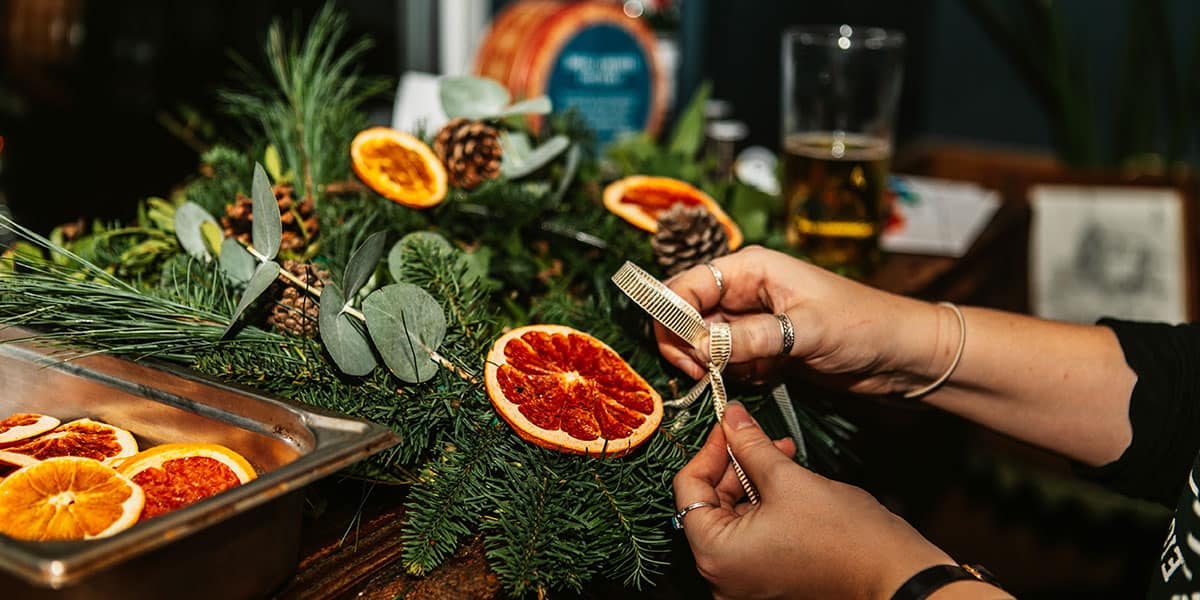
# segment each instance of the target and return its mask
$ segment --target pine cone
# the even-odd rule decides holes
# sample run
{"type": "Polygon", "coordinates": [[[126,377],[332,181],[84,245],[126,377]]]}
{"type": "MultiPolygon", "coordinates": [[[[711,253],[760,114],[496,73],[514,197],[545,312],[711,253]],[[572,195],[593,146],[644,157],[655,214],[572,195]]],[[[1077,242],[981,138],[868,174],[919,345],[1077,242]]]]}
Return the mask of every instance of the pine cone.
{"type": "MultiPolygon", "coordinates": [[[[294,195],[294,188],[290,185],[275,185],[273,189],[279,208],[282,225],[281,252],[301,252],[310,240],[315,239],[319,229],[314,202],[309,197],[298,202],[294,195]]],[[[225,210],[226,214],[221,218],[221,223],[226,236],[235,238],[245,243],[251,242],[253,199],[239,193],[234,203],[226,205],[225,210]]]]}
{"type": "Polygon", "coordinates": [[[446,167],[449,180],[451,185],[465,189],[473,189],[486,180],[493,179],[499,175],[502,155],[498,131],[485,123],[464,118],[456,118],[447,123],[437,134],[433,148],[438,157],[446,167]]]}
{"type": "Polygon", "coordinates": [[[688,206],[682,203],[677,203],[668,210],[660,214],[657,231],[652,241],[652,246],[658,262],[665,270],[668,276],[673,275],[693,266],[729,253],[728,235],[723,225],[711,213],[701,206],[688,206]]]}
{"type": "MultiPolygon", "coordinates": [[[[301,337],[314,337],[317,332],[319,312],[319,300],[307,292],[290,283],[279,282],[275,296],[275,302],[267,319],[268,324],[283,333],[301,337]]],[[[309,263],[303,263],[290,259],[283,262],[283,268],[315,290],[322,290],[329,277],[329,272],[309,263]]]]}

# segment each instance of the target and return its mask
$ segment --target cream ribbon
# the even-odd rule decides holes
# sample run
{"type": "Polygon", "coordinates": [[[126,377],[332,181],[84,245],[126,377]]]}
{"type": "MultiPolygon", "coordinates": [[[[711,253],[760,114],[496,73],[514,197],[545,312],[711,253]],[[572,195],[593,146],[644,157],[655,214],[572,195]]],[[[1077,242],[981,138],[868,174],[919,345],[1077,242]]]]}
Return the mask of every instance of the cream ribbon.
{"type": "MultiPolygon", "coordinates": [[[[657,321],[694,347],[698,347],[701,341],[707,336],[709,344],[709,360],[706,373],[686,395],[672,403],[677,406],[685,407],[695,401],[703,392],[706,387],[711,387],[714,410],[718,419],[723,419],[727,401],[727,395],[722,375],[732,350],[730,326],[726,323],[706,323],[700,313],[665,285],[628,260],[612,277],[612,282],[657,321]]],[[[759,502],[758,492],[745,473],[727,443],[727,452],[744,491],[752,505],[759,502]]]]}

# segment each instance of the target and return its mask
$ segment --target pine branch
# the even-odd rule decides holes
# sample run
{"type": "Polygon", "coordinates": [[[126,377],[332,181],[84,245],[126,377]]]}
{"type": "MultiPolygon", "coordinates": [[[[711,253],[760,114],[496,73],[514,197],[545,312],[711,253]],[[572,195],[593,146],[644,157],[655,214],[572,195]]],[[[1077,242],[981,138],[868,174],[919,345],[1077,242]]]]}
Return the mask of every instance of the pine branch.
{"type": "Polygon", "coordinates": [[[286,167],[298,172],[297,191],[300,196],[319,199],[321,184],[346,178],[350,173],[347,148],[353,135],[366,124],[365,116],[360,109],[361,103],[391,88],[387,80],[363,77],[357,65],[374,43],[364,38],[343,47],[348,21],[346,16],[335,11],[333,2],[328,2],[313,20],[306,34],[288,39],[278,21],[270,27],[266,49],[270,75],[263,75],[246,60],[235,58],[249,92],[220,91],[229,114],[257,122],[267,138],[281,153],[286,167]]]}

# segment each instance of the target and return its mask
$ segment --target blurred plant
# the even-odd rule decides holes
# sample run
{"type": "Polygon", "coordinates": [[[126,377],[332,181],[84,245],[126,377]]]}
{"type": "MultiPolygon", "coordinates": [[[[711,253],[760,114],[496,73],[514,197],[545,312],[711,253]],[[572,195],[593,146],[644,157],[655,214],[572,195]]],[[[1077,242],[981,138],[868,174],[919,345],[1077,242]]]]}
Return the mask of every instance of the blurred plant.
{"type": "Polygon", "coordinates": [[[1196,139],[1194,105],[1200,97],[1200,43],[1194,43],[1185,57],[1177,55],[1170,31],[1170,18],[1165,0],[1128,0],[1127,5],[1127,28],[1119,67],[1111,154],[1105,155],[1097,135],[1097,116],[1092,100],[1094,88],[1076,40],[1070,35],[1059,4],[1051,0],[1020,0],[1013,2],[990,0],[962,0],[966,9],[973,15],[1026,82],[1049,116],[1055,148],[1062,161],[1075,166],[1116,166],[1144,171],[1160,171],[1187,159],[1196,139]]]}

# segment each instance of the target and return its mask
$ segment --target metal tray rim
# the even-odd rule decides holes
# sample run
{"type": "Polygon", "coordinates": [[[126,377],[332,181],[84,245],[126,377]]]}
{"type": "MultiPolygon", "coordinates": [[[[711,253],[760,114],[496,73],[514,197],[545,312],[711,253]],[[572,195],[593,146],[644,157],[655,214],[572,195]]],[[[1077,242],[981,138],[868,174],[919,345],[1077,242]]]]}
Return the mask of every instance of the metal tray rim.
{"type": "MultiPolygon", "coordinates": [[[[295,414],[314,435],[316,443],[312,450],[246,484],[103,539],[66,542],[32,542],[17,540],[0,535],[0,568],[38,586],[60,588],[77,582],[96,572],[164,546],[171,542],[303,487],[357,461],[397,444],[401,439],[390,429],[363,419],[308,406],[217,380],[173,364],[129,360],[107,355],[95,355],[69,361],[54,358],[50,368],[61,368],[78,373],[105,361],[117,361],[150,372],[245,396],[250,400],[269,404],[295,414]]],[[[27,339],[33,332],[9,327],[0,333],[0,354],[20,353],[30,357],[49,358],[48,352],[27,339]],[[12,329],[26,334],[16,341],[12,329]]],[[[63,348],[55,345],[51,350],[58,354],[63,348]]]]}

